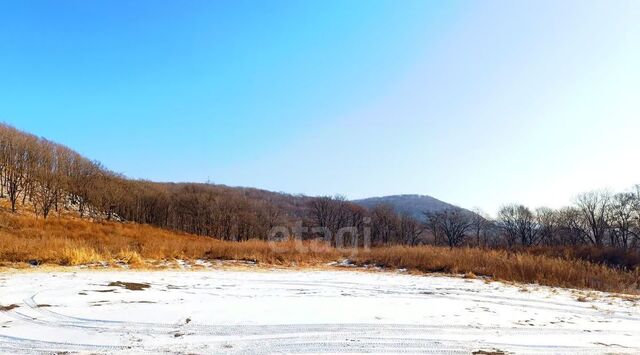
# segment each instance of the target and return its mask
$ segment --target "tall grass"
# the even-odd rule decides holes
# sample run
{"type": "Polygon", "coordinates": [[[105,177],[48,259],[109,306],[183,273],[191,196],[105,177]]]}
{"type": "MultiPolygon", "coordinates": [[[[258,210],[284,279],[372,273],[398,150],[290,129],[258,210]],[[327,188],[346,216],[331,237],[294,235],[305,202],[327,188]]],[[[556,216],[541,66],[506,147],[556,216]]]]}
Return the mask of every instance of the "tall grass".
{"type": "Polygon", "coordinates": [[[626,271],[578,259],[569,259],[532,254],[525,252],[512,253],[501,250],[487,250],[475,248],[454,248],[422,246],[416,247],[392,246],[394,247],[377,248],[365,253],[360,253],[353,258],[359,264],[371,263],[389,267],[405,268],[427,273],[436,272],[460,274],[471,273],[481,276],[488,276],[495,279],[527,283],[538,283],[543,285],[590,289],[630,293],[638,293],[640,284],[640,269],[626,271]]]}
{"type": "MultiPolygon", "coordinates": [[[[75,265],[117,260],[135,264],[143,264],[145,260],[197,259],[251,260],[262,263],[290,265],[294,263],[302,265],[319,263],[339,259],[340,255],[336,250],[319,246],[312,248],[312,252],[299,252],[294,242],[280,242],[276,250],[266,242],[257,240],[241,242],[222,241],[216,239],[165,230],[150,226],[131,223],[103,222],[92,222],[71,217],[43,219],[0,212],[0,262],[36,262],[60,265],[75,265]]],[[[306,242],[307,247],[312,243],[306,242]]]]}
{"type": "Polygon", "coordinates": [[[46,264],[65,265],[77,265],[108,261],[121,261],[134,266],[146,266],[150,260],[197,259],[251,260],[262,264],[279,265],[317,266],[346,258],[359,265],[373,264],[391,268],[403,268],[426,273],[436,272],[460,274],[473,274],[502,280],[546,285],[631,293],[637,293],[640,282],[640,269],[624,270],[567,256],[556,256],[549,253],[530,253],[524,250],[513,253],[497,250],[486,250],[474,248],[450,248],[429,246],[410,247],[396,246],[374,248],[368,251],[361,250],[354,255],[313,242],[304,242],[304,250],[300,250],[298,243],[292,241],[279,243],[275,246],[263,241],[232,242],[169,231],[149,226],[130,223],[102,222],[92,222],[71,217],[53,218],[44,220],[25,215],[17,215],[0,211],[0,262],[8,263],[37,262],[46,264]]]}
{"type": "Polygon", "coordinates": [[[558,257],[568,259],[576,259],[588,261],[594,263],[606,264],[606,265],[627,270],[633,270],[640,267],[640,252],[636,249],[626,249],[611,247],[579,246],[559,246],[555,247],[543,246],[525,248],[521,251],[531,254],[558,257]]]}

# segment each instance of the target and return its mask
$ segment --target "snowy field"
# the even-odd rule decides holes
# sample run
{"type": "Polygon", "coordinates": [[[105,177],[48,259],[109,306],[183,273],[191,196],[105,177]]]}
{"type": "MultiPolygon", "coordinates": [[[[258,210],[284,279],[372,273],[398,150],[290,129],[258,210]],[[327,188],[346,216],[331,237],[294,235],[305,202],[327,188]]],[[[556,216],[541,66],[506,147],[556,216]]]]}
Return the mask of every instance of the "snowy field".
{"type": "Polygon", "coordinates": [[[33,272],[0,274],[0,352],[10,354],[49,352],[80,353],[182,353],[187,354],[230,353],[399,353],[465,354],[510,353],[595,353],[640,353],[640,303],[601,293],[588,293],[534,286],[512,286],[501,283],[442,276],[414,276],[395,273],[344,271],[284,271],[280,270],[232,271],[210,270],[148,272],[117,271],[33,272]]]}

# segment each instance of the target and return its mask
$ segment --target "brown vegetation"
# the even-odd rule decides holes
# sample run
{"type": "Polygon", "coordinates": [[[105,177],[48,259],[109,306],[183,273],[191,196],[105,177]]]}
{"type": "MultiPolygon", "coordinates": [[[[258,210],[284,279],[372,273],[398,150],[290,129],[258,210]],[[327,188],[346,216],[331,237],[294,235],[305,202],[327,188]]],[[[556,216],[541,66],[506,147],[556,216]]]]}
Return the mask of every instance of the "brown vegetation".
{"type": "Polygon", "coordinates": [[[614,194],[604,191],[587,192],[577,197],[573,206],[558,210],[547,208],[530,209],[523,205],[514,204],[503,206],[498,213],[498,218],[493,220],[480,211],[471,212],[453,207],[440,211],[430,211],[422,217],[415,214],[399,213],[390,206],[380,205],[365,208],[340,197],[312,197],[286,194],[248,188],[233,188],[221,185],[189,183],[176,184],[127,179],[84,157],[69,148],[0,123],[0,199],[6,200],[12,211],[29,211],[44,218],[69,212],[88,219],[128,221],[225,240],[244,241],[255,239],[266,240],[274,227],[301,227],[307,230],[302,237],[308,239],[320,236],[334,245],[343,240],[351,241],[368,239],[375,246],[433,244],[454,247],[497,247],[511,250],[536,246],[564,247],[591,246],[598,248],[612,247],[637,253],[640,249],[640,185],[631,191],[614,194]]]}
{"type": "MultiPolygon", "coordinates": [[[[165,230],[151,226],[132,223],[122,223],[106,221],[95,222],[69,217],[46,219],[37,219],[28,215],[17,215],[0,211],[0,260],[5,262],[44,263],[59,265],[76,265],[93,263],[103,261],[121,261],[135,266],[144,264],[146,260],[199,259],[250,260],[272,264],[284,264],[314,262],[339,259],[339,254],[332,249],[324,248],[313,248],[319,252],[300,253],[295,251],[295,242],[283,242],[278,244],[278,250],[273,250],[267,242],[255,240],[242,242],[232,242],[165,230]]],[[[312,242],[305,242],[308,246],[312,242]]]]}
{"type": "MultiPolygon", "coordinates": [[[[260,263],[291,265],[316,265],[347,258],[359,265],[372,264],[425,272],[441,272],[484,276],[511,281],[634,293],[638,291],[640,236],[640,186],[633,191],[613,195],[605,191],[584,193],[576,199],[574,206],[559,210],[540,208],[533,211],[522,205],[505,205],[499,212],[496,220],[460,209],[451,209],[425,215],[424,220],[398,213],[390,206],[380,205],[367,209],[339,197],[308,197],[208,184],[174,184],[132,180],[112,172],[66,147],[0,123],[0,206],[6,204],[6,211],[0,212],[0,262],[74,265],[116,261],[134,266],[146,266],[150,260],[193,259],[253,260],[260,263]],[[266,241],[274,227],[282,227],[304,241],[287,241],[271,244],[266,241]],[[330,246],[369,245],[375,246],[369,251],[360,250],[355,256],[330,246]]],[[[287,238],[283,231],[277,238],[287,238]]]]}
{"type": "Polygon", "coordinates": [[[258,240],[234,242],[168,231],[150,226],[131,223],[104,222],[92,222],[69,217],[43,220],[0,211],[0,261],[15,263],[37,263],[61,265],[73,265],[120,261],[135,267],[142,267],[153,261],[178,259],[237,260],[249,260],[268,265],[322,266],[329,262],[348,258],[357,265],[376,265],[391,268],[406,268],[413,271],[429,273],[434,272],[483,276],[501,280],[557,286],[594,289],[598,290],[637,293],[640,280],[640,270],[625,271],[586,261],[531,254],[526,252],[510,253],[504,251],[473,248],[454,248],[430,246],[394,246],[373,248],[368,251],[362,250],[354,255],[327,246],[319,242],[305,241],[301,251],[299,242],[293,241],[280,242],[274,245],[258,240]]]}
{"type": "Polygon", "coordinates": [[[471,273],[480,276],[487,276],[495,279],[526,283],[538,283],[542,285],[636,293],[640,284],[640,269],[625,271],[603,265],[581,260],[561,258],[530,254],[525,251],[513,253],[502,250],[494,250],[474,248],[451,248],[424,246],[413,247],[401,246],[375,248],[366,253],[360,253],[352,258],[357,264],[375,264],[380,266],[409,269],[427,273],[436,272],[459,274],[471,273]]]}
{"type": "Polygon", "coordinates": [[[266,237],[270,228],[301,217],[303,207],[309,198],[246,188],[232,188],[220,185],[191,183],[156,183],[148,181],[128,179],[103,167],[100,163],[92,161],[64,146],[0,123],[0,199],[8,199],[11,212],[28,211],[46,219],[52,214],[60,215],[66,211],[74,211],[82,218],[97,220],[126,220],[199,235],[212,236],[227,240],[245,240],[266,237]]]}
{"type": "Polygon", "coordinates": [[[640,268],[640,253],[636,250],[626,250],[621,248],[609,247],[581,246],[558,246],[554,247],[546,246],[539,246],[520,249],[521,251],[531,254],[557,258],[582,260],[598,264],[603,264],[608,266],[625,270],[632,270],[640,268]]]}

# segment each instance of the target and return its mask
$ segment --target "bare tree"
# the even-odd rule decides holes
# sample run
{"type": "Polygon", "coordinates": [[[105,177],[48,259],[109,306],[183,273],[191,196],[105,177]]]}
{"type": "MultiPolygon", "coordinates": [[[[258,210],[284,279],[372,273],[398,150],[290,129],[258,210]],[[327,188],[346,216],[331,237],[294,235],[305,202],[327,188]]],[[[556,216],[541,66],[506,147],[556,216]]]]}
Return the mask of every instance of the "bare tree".
{"type": "Polygon", "coordinates": [[[309,201],[309,210],[311,218],[315,225],[315,226],[328,229],[331,233],[332,237],[331,243],[335,245],[335,241],[334,237],[339,230],[346,227],[354,227],[354,222],[353,217],[357,216],[358,211],[352,207],[350,203],[342,196],[337,196],[335,197],[320,197],[314,198],[309,201]]]}
{"type": "Polygon", "coordinates": [[[64,147],[45,140],[37,147],[37,157],[35,167],[31,176],[33,177],[36,212],[40,211],[45,219],[46,219],[53,208],[58,209],[59,205],[66,196],[69,189],[70,163],[70,153],[68,149],[64,147]]]}
{"type": "Polygon", "coordinates": [[[434,214],[433,212],[423,212],[424,220],[424,224],[426,228],[431,234],[433,237],[433,244],[437,245],[445,243],[444,238],[441,234],[439,224],[438,218],[434,214]]]}
{"type": "Polygon", "coordinates": [[[608,226],[607,219],[607,212],[611,199],[610,193],[606,191],[592,191],[579,195],[576,199],[576,204],[583,220],[587,227],[588,232],[586,236],[591,244],[602,247],[608,226]]]}
{"type": "Polygon", "coordinates": [[[631,243],[636,236],[634,228],[637,224],[638,219],[636,213],[635,207],[636,203],[636,197],[634,193],[629,192],[627,193],[619,193],[614,195],[609,208],[610,238],[611,245],[619,246],[626,249],[631,245],[631,243]]]}
{"type": "Polygon", "coordinates": [[[486,246],[487,242],[487,231],[490,224],[490,217],[479,208],[473,208],[471,216],[471,226],[475,236],[476,242],[477,247],[486,246]]]}
{"type": "Polygon", "coordinates": [[[84,218],[91,196],[92,189],[95,189],[95,182],[99,174],[100,166],[83,158],[77,154],[75,154],[71,157],[70,166],[71,172],[70,176],[69,189],[70,197],[73,204],[77,206],[80,218],[84,218]]]}
{"type": "Polygon", "coordinates": [[[498,219],[502,229],[505,233],[507,244],[509,247],[513,247],[518,241],[523,246],[530,246],[535,245],[538,241],[538,228],[533,213],[526,206],[513,204],[504,206],[501,208],[498,214],[498,219]]]}
{"type": "Polygon", "coordinates": [[[5,143],[6,145],[4,151],[5,155],[3,164],[5,167],[5,178],[7,185],[7,192],[11,205],[12,212],[17,212],[17,202],[20,194],[24,192],[25,186],[25,180],[28,176],[28,168],[34,152],[30,151],[29,147],[32,137],[28,135],[23,135],[16,131],[11,130],[7,133],[8,139],[5,143]]]}
{"type": "Polygon", "coordinates": [[[431,225],[446,238],[447,243],[450,248],[461,246],[465,239],[467,231],[469,231],[472,226],[471,218],[469,216],[466,212],[458,209],[448,209],[439,212],[431,213],[428,217],[428,224],[431,225]]]}
{"type": "Polygon", "coordinates": [[[416,245],[419,244],[421,236],[425,229],[424,225],[419,221],[413,217],[405,214],[400,216],[398,230],[399,237],[402,244],[416,245]]]}
{"type": "Polygon", "coordinates": [[[581,211],[574,207],[566,207],[559,210],[557,216],[557,238],[559,243],[566,246],[568,245],[572,246],[582,244],[589,244],[587,236],[588,233],[585,228],[581,215],[581,211]]]}
{"type": "Polygon", "coordinates": [[[373,241],[381,245],[384,245],[397,242],[398,228],[398,216],[390,205],[381,204],[375,207],[371,210],[372,226],[372,235],[373,241]]]}
{"type": "Polygon", "coordinates": [[[558,213],[552,209],[547,207],[540,207],[535,210],[535,221],[537,225],[538,229],[538,238],[541,243],[549,245],[554,245],[560,242],[554,239],[557,235],[558,227],[558,213]]]}

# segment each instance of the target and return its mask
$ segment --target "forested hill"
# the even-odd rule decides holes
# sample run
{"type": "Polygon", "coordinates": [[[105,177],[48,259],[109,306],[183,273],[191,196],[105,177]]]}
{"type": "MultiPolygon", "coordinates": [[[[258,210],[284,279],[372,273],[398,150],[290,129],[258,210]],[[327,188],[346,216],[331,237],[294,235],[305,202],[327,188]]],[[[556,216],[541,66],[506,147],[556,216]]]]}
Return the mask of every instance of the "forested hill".
{"type": "Polygon", "coordinates": [[[351,201],[357,204],[370,209],[380,205],[388,205],[394,208],[397,213],[408,215],[418,219],[424,219],[424,214],[427,213],[439,212],[444,210],[453,209],[460,209],[459,207],[442,201],[430,196],[425,195],[407,194],[395,195],[362,199],[351,201]]]}
{"type": "Polygon", "coordinates": [[[123,220],[156,225],[165,228],[227,239],[247,239],[266,235],[268,229],[273,226],[304,217],[308,197],[271,192],[252,188],[239,188],[210,184],[188,183],[158,183],[141,180],[133,180],[116,173],[64,146],[22,131],[5,124],[0,124],[0,198],[7,199],[12,211],[27,210],[45,218],[63,211],[74,211],[82,218],[123,220]]]}
{"type": "Polygon", "coordinates": [[[70,213],[84,219],[129,221],[228,240],[266,239],[273,227],[286,226],[320,227],[307,231],[305,237],[330,237],[334,245],[339,232],[347,230],[354,235],[363,236],[369,232],[373,245],[436,243],[457,246],[466,245],[515,247],[520,246],[577,246],[616,247],[624,250],[640,248],[640,185],[624,192],[592,191],[578,195],[572,205],[559,209],[541,207],[534,210],[520,204],[508,204],[499,209],[495,220],[470,212],[428,196],[405,195],[350,201],[340,197],[313,197],[272,192],[258,189],[194,183],[161,183],[129,179],[116,173],[64,146],[22,131],[5,124],[0,125],[0,210],[8,209],[12,212],[27,212],[43,218],[70,213]]]}
{"type": "Polygon", "coordinates": [[[328,227],[332,232],[344,227],[357,226],[362,229],[362,221],[369,217],[376,233],[380,230],[379,243],[387,243],[392,241],[402,242],[408,238],[415,241],[415,237],[421,229],[419,220],[409,221],[403,219],[404,229],[400,228],[401,217],[390,210],[365,208],[342,198],[322,197],[312,197],[272,192],[258,189],[231,187],[222,185],[191,183],[159,183],[141,180],[133,180],[116,173],[64,146],[4,124],[0,124],[0,198],[8,200],[12,212],[26,210],[44,218],[70,211],[82,218],[131,221],[223,239],[244,240],[255,238],[265,238],[273,226],[292,225],[300,221],[310,226],[328,227]],[[407,221],[413,228],[406,229],[407,221]],[[382,224],[376,228],[378,220],[382,224]]]}

